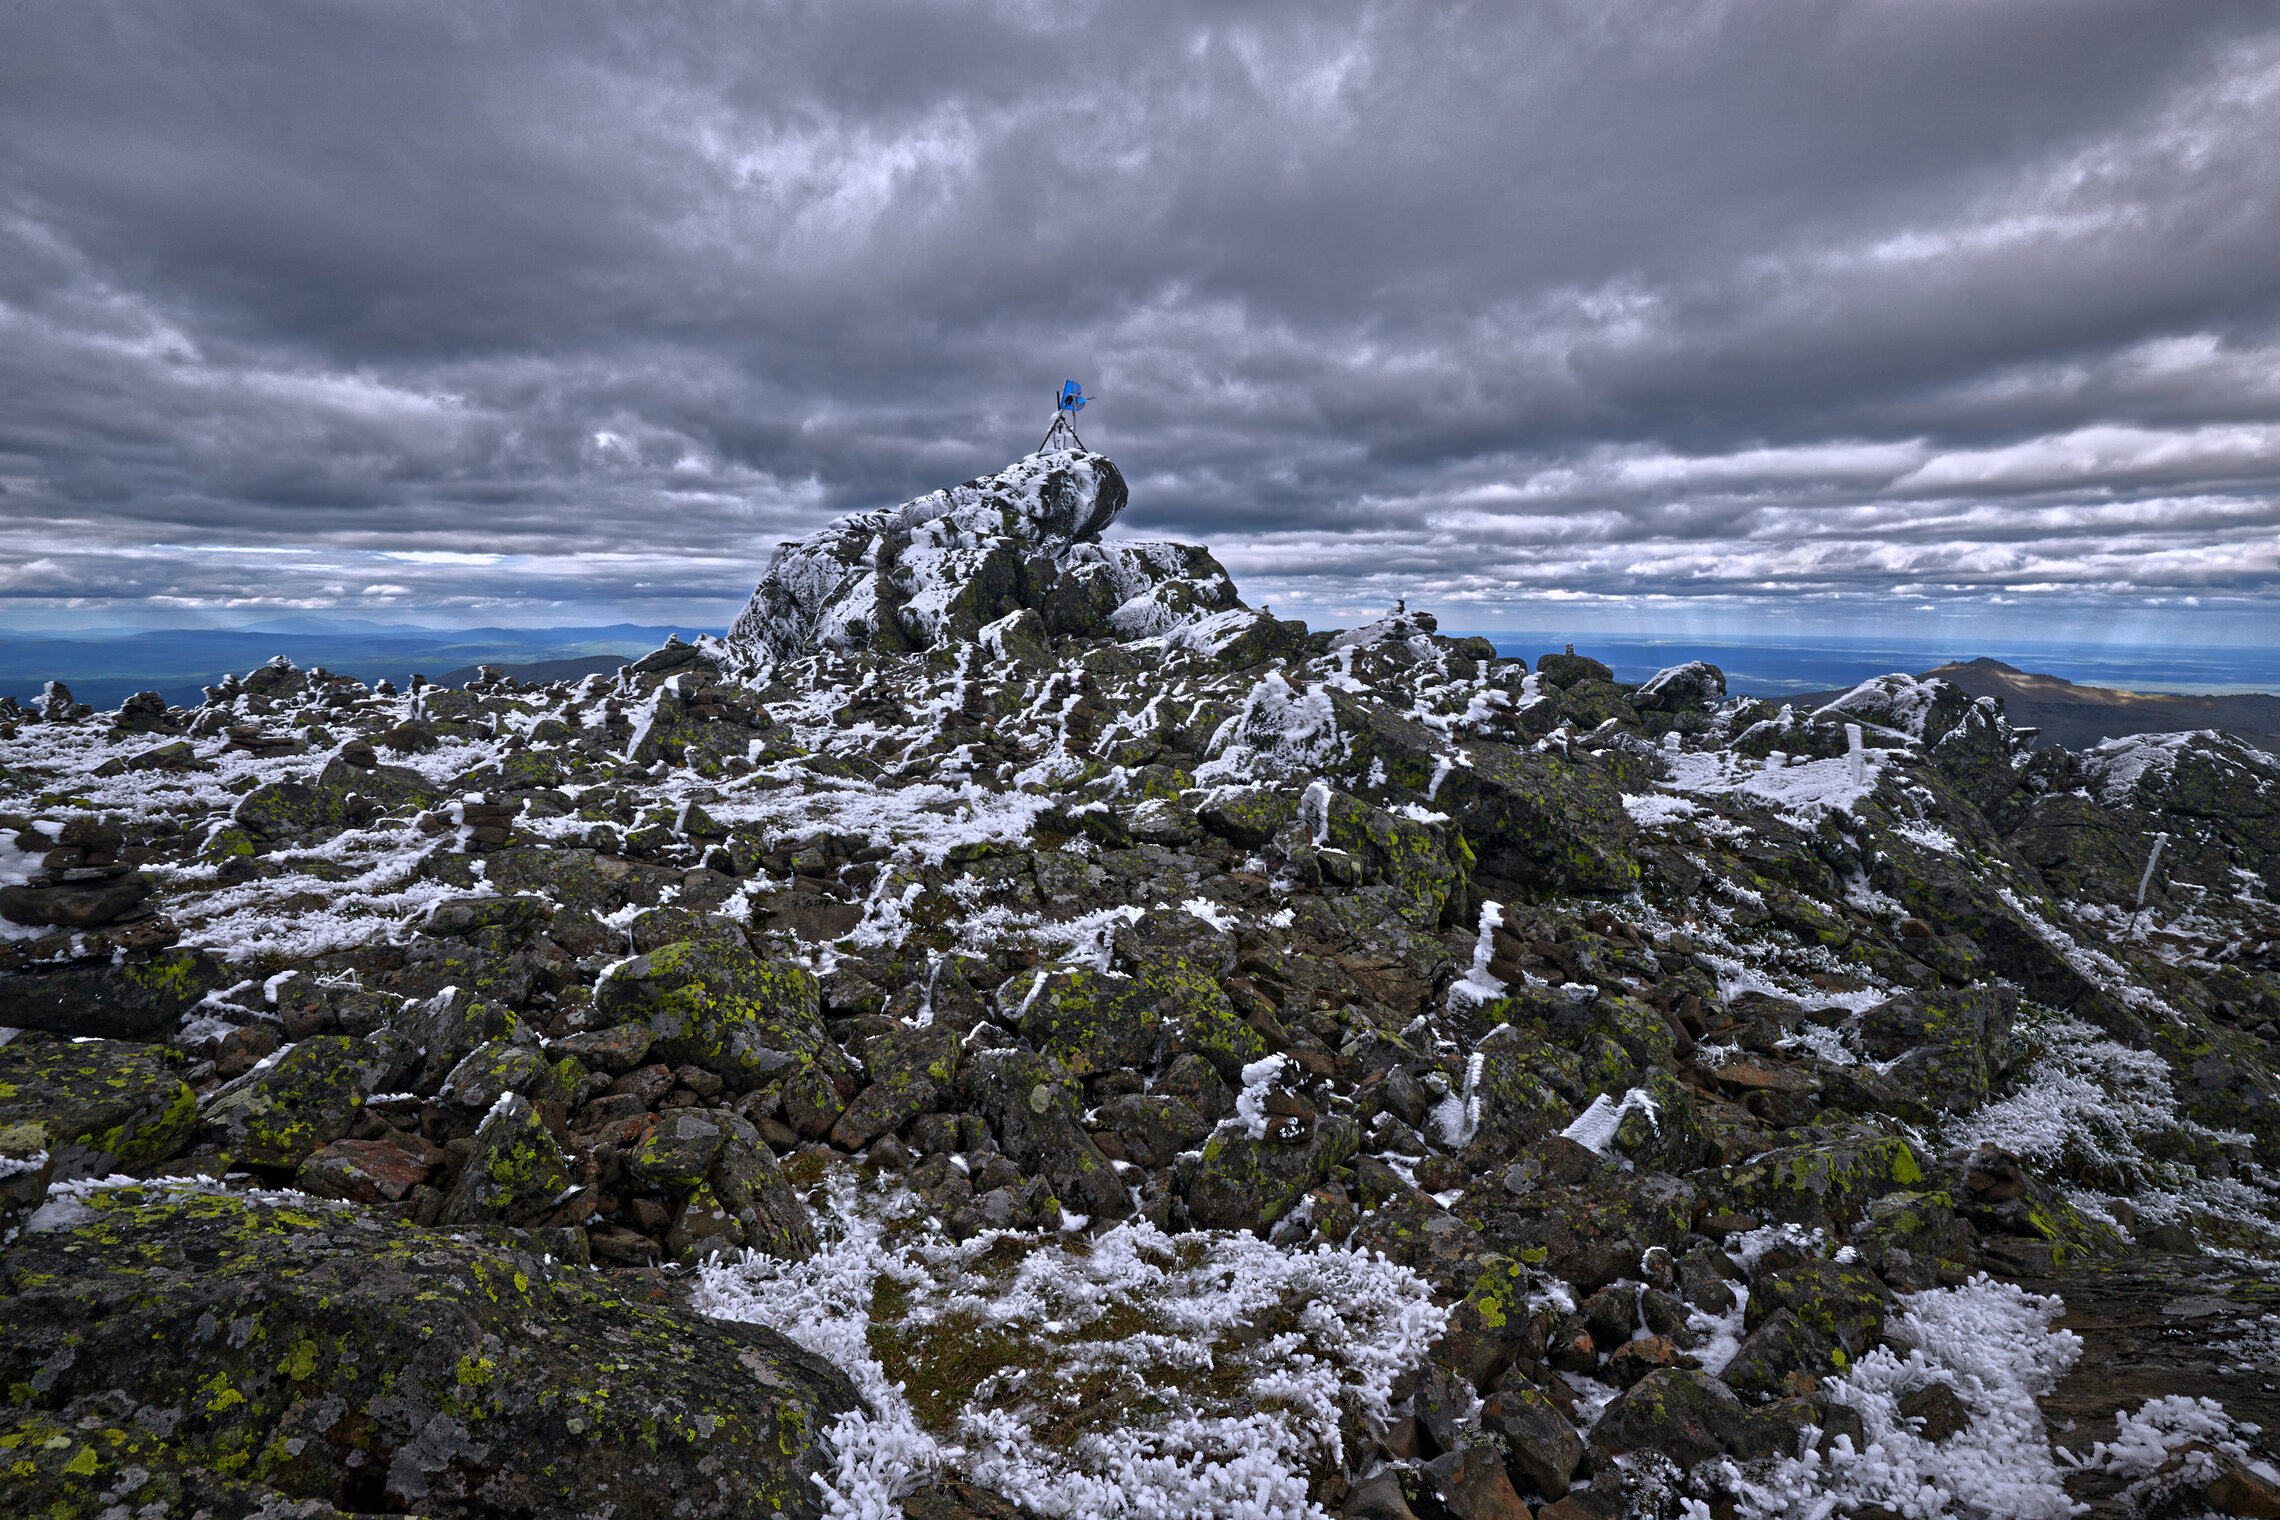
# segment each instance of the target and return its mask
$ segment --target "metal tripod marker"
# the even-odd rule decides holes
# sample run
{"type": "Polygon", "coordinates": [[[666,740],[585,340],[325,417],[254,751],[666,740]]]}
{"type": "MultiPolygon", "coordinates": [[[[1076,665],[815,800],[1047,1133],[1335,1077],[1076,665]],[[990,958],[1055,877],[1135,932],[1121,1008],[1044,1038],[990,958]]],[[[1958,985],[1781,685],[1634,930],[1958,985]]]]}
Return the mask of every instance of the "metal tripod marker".
{"type": "Polygon", "coordinates": [[[1083,395],[1079,383],[1072,380],[1066,382],[1055,398],[1055,420],[1036,453],[1051,452],[1054,442],[1065,435],[1067,442],[1066,446],[1084,452],[1084,447],[1073,426],[1073,415],[1092,399],[1083,395]]]}

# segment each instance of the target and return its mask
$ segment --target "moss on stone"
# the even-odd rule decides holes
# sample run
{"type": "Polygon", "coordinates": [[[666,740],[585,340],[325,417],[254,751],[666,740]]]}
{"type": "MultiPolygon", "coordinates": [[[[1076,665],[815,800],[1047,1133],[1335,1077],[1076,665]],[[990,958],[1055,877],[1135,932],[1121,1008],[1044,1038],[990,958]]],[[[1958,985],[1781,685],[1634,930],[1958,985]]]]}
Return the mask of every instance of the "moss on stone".
{"type": "Polygon", "coordinates": [[[1896,1136],[1864,1136],[1770,1151],[1718,1173],[1717,1193],[1729,1209],[1765,1218],[1819,1227],[1841,1235],[1863,1216],[1872,1200],[1891,1192],[1916,1189],[1925,1179],[1924,1163],[1907,1140],[1896,1136]]]}
{"type": "Polygon", "coordinates": [[[717,921],[702,937],[673,942],[618,966],[601,982],[594,1004],[606,1025],[640,1019],[648,1025],[654,1038],[650,1059],[672,1065],[693,1064],[724,1078],[739,1092],[771,1084],[790,1070],[819,1065],[838,1075],[849,1064],[820,1024],[820,992],[814,975],[803,967],[762,960],[744,946],[733,925],[717,921]]]}
{"type": "Polygon", "coordinates": [[[380,1045],[342,1036],[319,1036],[288,1047],[271,1066],[248,1075],[210,1098],[198,1115],[197,1140],[242,1165],[288,1171],[296,1169],[308,1155],[347,1134],[368,1095],[383,1088],[372,1084],[401,1073],[380,1045]]]}
{"type": "Polygon", "coordinates": [[[197,1095],[181,1077],[182,1058],[162,1047],[105,1040],[72,1040],[26,1032],[0,1047],[0,1126],[39,1124],[50,1139],[57,1181],[138,1170],[168,1159],[187,1143],[197,1122],[197,1095]]]}
{"type": "Polygon", "coordinates": [[[542,1222],[575,1186],[565,1156],[528,1099],[509,1095],[488,1113],[475,1138],[475,1145],[446,1204],[445,1219],[456,1224],[495,1222],[526,1226],[542,1222]]]}
{"type": "Polygon", "coordinates": [[[1,1258],[8,1294],[0,1306],[0,1380],[17,1390],[0,1442],[12,1513],[94,1518],[113,1502],[243,1514],[271,1496],[359,1512],[405,1509],[442,1518],[571,1511],[605,1490],[688,1516],[814,1516],[821,1507],[812,1477],[829,1461],[820,1430],[858,1400],[842,1374],[766,1329],[704,1320],[666,1304],[630,1301],[597,1276],[335,1206],[280,1206],[235,1196],[122,1190],[94,1194],[91,1220],[18,1239],[1,1258]],[[173,1261],[198,1270],[152,1270],[173,1261]]]}
{"type": "Polygon", "coordinates": [[[1142,980],[1085,966],[1037,969],[1010,983],[1004,995],[1007,1006],[1022,1009],[1020,1022],[1022,1034],[1077,1075],[1141,1067],[1153,1061],[1163,1031],[1157,996],[1142,980]]]}

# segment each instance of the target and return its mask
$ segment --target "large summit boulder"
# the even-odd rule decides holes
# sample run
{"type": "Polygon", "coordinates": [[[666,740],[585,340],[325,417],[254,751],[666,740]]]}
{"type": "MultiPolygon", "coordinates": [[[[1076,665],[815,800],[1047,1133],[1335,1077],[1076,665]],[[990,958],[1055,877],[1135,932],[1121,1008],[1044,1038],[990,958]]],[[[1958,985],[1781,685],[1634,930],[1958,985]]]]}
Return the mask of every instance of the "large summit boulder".
{"type": "Polygon", "coordinates": [[[1077,449],[1030,454],[1005,470],[883,509],[847,515],[802,541],[780,545],[728,639],[765,659],[786,659],[821,650],[899,653],[979,638],[982,628],[1025,610],[1036,612],[1042,630],[1055,635],[1146,637],[1240,605],[1231,579],[1206,550],[1194,546],[1098,541],[1125,506],[1128,488],[1107,457],[1077,449]]]}

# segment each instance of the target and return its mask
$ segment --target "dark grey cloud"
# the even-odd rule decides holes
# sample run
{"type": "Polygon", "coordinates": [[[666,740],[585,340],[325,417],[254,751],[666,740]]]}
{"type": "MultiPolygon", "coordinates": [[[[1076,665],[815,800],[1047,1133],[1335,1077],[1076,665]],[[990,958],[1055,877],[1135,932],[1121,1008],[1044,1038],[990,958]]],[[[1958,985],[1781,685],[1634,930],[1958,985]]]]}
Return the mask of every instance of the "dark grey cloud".
{"type": "Polygon", "coordinates": [[[1085,430],[1134,480],[1130,532],[1211,541],[1257,600],[1334,617],[1404,594],[1479,626],[1678,621],[1864,628],[1931,616],[2051,633],[2127,624],[2195,638],[2269,636],[2280,569],[2279,28],[2267,4],[2067,0],[1508,5],[930,4],[333,4],[21,4],[0,19],[0,620],[170,620],[304,609],[478,620],[726,616],[776,538],[994,466],[1035,443],[1049,388],[1076,375],[1102,397],[1085,430]]]}

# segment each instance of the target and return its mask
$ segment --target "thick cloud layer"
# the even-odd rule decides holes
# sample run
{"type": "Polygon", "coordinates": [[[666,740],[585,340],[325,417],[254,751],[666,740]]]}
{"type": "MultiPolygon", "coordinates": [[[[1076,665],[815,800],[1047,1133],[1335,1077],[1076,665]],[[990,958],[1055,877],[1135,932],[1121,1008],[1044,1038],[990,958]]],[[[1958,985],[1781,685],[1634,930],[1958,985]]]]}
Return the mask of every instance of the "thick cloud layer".
{"type": "Polygon", "coordinates": [[[2268,5],[2127,0],[1801,0],[1680,7],[1629,0],[1524,5],[912,4],[120,4],[0,11],[0,622],[186,621],[296,609],[479,622],[728,616],[777,538],[998,465],[1034,445],[1065,376],[1098,393],[1084,432],[1132,477],[1128,531],[1211,541],[1256,602],[1336,618],[1404,595],[1466,626],[1886,629],[1929,616],[2039,632],[2269,638],[2280,577],[2279,28],[2268,5]]]}

